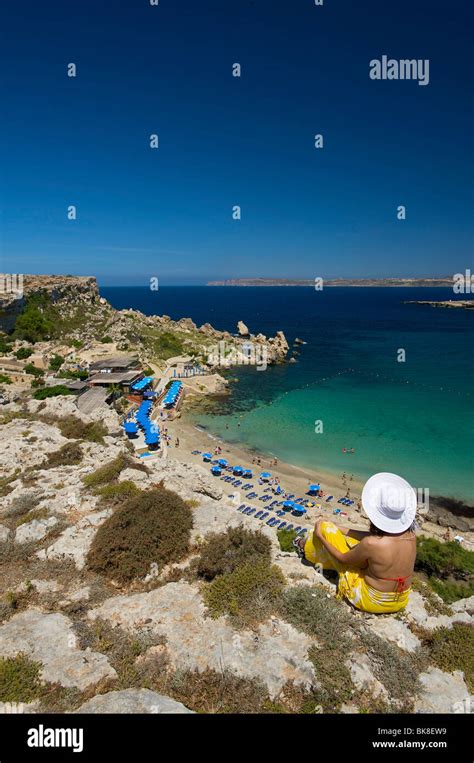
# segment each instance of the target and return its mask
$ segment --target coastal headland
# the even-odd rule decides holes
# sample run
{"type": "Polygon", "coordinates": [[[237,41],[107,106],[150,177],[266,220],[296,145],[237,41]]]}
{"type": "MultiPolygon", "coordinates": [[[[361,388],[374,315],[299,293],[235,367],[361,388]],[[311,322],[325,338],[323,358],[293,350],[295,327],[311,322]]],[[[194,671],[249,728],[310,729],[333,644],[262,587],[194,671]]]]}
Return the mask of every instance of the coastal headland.
{"type": "Polygon", "coordinates": [[[241,445],[226,442],[195,426],[190,404],[227,387],[219,362],[227,369],[247,358],[249,343],[267,347],[267,362],[284,363],[289,350],[284,336],[251,335],[242,321],[234,334],[163,316],[146,316],[135,310],[117,311],[101,297],[94,278],[28,277],[20,307],[4,301],[0,393],[0,660],[4,676],[15,675],[15,683],[0,681],[0,711],[20,702],[23,712],[269,712],[288,713],[311,712],[459,712],[472,695],[474,678],[462,650],[453,647],[470,636],[474,611],[470,566],[474,535],[466,515],[453,513],[451,523],[428,507],[419,506],[420,561],[407,610],[397,617],[366,615],[336,597],[335,579],[299,559],[292,543],[296,533],[308,534],[318,517],[363,530],[369,526],[359,503],[361,484],[355,477],[301,469],[241,445]],[[277,490],[302,502],[299,508],[282,507],[277,490]],[[237,465],[253,473],[246,482],[235,477],[237,465]],[[320,487],[310,495],[309,484],[317,481],[320,487]],[[443,551],[450,549],[449,570],[443,551]],[[462,532],[462,545],[453,540],[462,532]]]}

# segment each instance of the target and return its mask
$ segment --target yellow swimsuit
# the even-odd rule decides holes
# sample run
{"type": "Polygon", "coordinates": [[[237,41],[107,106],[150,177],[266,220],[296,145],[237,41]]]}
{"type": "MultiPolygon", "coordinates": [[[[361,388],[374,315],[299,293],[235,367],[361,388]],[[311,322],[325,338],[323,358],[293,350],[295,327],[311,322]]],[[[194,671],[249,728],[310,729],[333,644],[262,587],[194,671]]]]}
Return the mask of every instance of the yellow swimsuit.
{"type": "MultiPolygon", "coordinates": [[[[307,560],[316,565],[321,565],[323,569],[333,569],[339,573],[338,598],[344,597],[357,608],[364,611],[374,613],[391,613],[399,611],[406,606],[411,589],[388,592],[381,592],[368,585],[360,570],[351,570],[331,556],[319,539],[314,542],[312,532],[305,543],[304,552],[307,560]]],[[[345,553],[358,544],[358,540],[345,536],[332,522],[326,521],[321,524],[321,530],[324,538],[340,552],[345,553]]]]}

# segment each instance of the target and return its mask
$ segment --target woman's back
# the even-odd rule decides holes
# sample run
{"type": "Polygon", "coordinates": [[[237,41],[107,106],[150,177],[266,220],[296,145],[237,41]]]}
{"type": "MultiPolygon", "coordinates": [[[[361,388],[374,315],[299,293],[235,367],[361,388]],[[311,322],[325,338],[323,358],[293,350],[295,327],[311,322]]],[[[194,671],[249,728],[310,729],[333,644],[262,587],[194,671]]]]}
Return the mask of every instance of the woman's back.
{"type": "Polygon", "coordinates": [[[388,592],[397,591],[398,579],[405,579],[399,584],[402,591],[410,587],[416,556],[416,538],[413,532],[408,531],[400,535],[371,535],[367,544],[368,556],[368,566],[364,574],[367,583],[379,591],[388,592]]]}

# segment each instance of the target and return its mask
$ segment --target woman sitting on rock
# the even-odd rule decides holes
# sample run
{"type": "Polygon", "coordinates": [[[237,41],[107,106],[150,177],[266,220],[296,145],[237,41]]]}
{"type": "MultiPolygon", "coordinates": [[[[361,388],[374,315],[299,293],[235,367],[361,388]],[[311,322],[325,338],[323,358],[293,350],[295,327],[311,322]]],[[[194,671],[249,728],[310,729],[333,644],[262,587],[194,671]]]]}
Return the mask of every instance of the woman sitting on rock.
{"type": "Polygon", "coordinates": [[[314,531],[306,541],[299,539],[295,542],[299,551],[308,561],[325,569],[335,570],[339,573],[338,598],[345,598],[358,609],[373,613],[392,613],[403,609],[408,601],[416,554],[415,522],[416,508],[416,492],[403,478],[391,473],[379,473],[372,476],[364,486],[362,494],[362,506],[371,523],[369,532],[353,530],[348,528],[338,528],[330,521],[318,520],[314,531]]]}

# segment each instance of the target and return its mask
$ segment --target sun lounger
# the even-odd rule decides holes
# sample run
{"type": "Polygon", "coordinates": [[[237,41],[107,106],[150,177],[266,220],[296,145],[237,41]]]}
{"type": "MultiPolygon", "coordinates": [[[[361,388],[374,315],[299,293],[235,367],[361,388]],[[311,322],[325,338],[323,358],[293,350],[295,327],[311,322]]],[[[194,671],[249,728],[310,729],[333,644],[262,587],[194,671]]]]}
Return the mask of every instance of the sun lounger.
{"type": "Polygon", "coordinates": [[[249,508],[251,509],[246,512],[248,516],[250,516],[256,512],[256,509],[254,508],[249,508]]]}
{"type": "Polygon", "coordinates": [[[260,519],[262,520],[266,519],[269,515],[269,512],[264,512],[260,519]]]}
{"type": "Polygon", "coordinates": [[[285,529],[288,531],[292,530],[294,529],[294,525],[293,524],[289,524],[285,529]]]}
{"type": "Polygon", "coordinates": [[[260,519],[262,514],[264,513],[263,510],[258,511],[255,515],[254,518],[260,519]]]}
{"type": "Polygon", "coordinates": [[[329,495],[326,499],[326,502],[330,502],[333,498],[332,494],[330,497],[329,495]]]}
{"type": "Polygon", "coordinates": [[[279,525],[278,529],[282,530],[283,529],[286,527],[287,527],[287,523],[284,521],[282,521],[279,525]]]}

